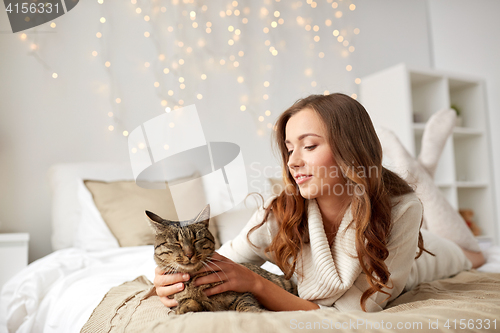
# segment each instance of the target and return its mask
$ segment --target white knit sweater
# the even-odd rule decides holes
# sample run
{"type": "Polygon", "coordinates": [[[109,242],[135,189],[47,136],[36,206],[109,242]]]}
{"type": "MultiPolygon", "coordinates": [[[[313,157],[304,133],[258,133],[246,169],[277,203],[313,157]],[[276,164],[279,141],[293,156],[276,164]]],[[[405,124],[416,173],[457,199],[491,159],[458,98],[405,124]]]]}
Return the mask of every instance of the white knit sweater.
{"type": "MultiPolygon", "coordinates": [[[[292,279],[297,284],[299,297],[314,302],[322,308],[327,307],[336,311],[361,310],[360,301],[362,293],[370,287],[356,257],[354,224],[350,229],[346,228],[353,218],[349,206],[342,220],[331,250],[323,226],[321,213],[315,199],[311,199],[308,206],[308,222],[310,241],[304,248],[298,263],[299,270],[303,267],[304,277],[297,279],[296,273],[292,279]]],[[[450,258],[445,258],[447,267],[442,268],[443,262],[437,262],[429,255],[422,255],[418,260],[414,260],[418,249],[418,233],[422,216],[422,204],[413,192],[393,199],[395,205],[392,211],[393,228],[388,244],[389,255],[385,262],[391,274],[389,285],[394,285],[393,289],[385,289],[391,296],[388,300],[383,301],[388,295],[379,292],[371,296],[365,304],[367,312],[381,311],[389,301],[397,297],[404,289],[408,290],[421,282],[449,276],[470,267],[470,263],[455,244],[431,234],[422,229],[424,243],[428,235],[433,245],[432,251],[448,252],[455,256],[450,267],[450,258]],[[445,246],[445,251],[440,251],[439,246],[445,246]]],[[[226,242],[217,252],[236,262],[251,262],[261,265],[266,261],[275,262],[264,253],[264,249],[269,245],[277,231],[276,220],[271,212],[266,223],[251,234],[250,239],[259,249],[252,247],[247,240],[248,231],[263,220],[264,209],[260,208],[254,214],[248,223],[234,240],[226,242]]],[[[268,207],[274,196],[265,201],[264,207],[268,207]]],[[[424,247],[429,248],[427,242],[424,247]]]]}

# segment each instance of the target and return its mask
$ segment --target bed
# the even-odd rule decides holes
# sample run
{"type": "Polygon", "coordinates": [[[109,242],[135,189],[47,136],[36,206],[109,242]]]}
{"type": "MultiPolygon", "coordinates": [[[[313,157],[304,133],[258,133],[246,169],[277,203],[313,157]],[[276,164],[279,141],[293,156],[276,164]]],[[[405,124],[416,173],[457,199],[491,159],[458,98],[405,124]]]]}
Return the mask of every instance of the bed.
{"type": "MultiPolygon", "coordinates": [[[[487,258],[487,263],[476,270],[466,271],[445,279],[421,284],[414,289],[401,295],[389,304],[384,311],[377,313],[348,312],[338,313],[324,309],[313,311],[295,311],[276,313],[192,313],[175,317],[151,293],[155,265],[152,245],[144,245],[151,240],[142,225],[136,230],[129,225],[113,225],[110,221],[127,219],[130,214],[122,210],[138,209],[130,202],[136,202],[138,188],[134,187],[132,172],[128,164],[79,163],[53,166],[48,172],[53,196],[53,232],[52,241],[54,252],[32,263],[5,284],[0,295],[0,330],[14,332],[111,332],[200,331],[207,332],[236,331],[260,332],[334,329],[341,331],[364,330],[382,332],[393,330],[418,331],[432,330],[446,332],[462,329],[481,332],[489,325],[488,331],[500,331],[500,247],[485,243],[480,244],[487,258]],[[118,191],[129,195],[117,195],[118,191]]],[[[213,230],[221,244],[234,237],[254,212],[257,202],[247,201],[216,217],[213,230]]],[[[203,202],[210,184],[194,182],[186,195],[190,204],[203,202]]],[[[185,165],[170,176],[173,182],[197,179],[196,169],[185,165]]],[[[150,188],[147,193],[153,197],[147,207],[165,203],[165,197],[158,198],[150,188]]],[[[266,263],[263,267],[273,272],[280,273],[272,264],[266,263]]]]}

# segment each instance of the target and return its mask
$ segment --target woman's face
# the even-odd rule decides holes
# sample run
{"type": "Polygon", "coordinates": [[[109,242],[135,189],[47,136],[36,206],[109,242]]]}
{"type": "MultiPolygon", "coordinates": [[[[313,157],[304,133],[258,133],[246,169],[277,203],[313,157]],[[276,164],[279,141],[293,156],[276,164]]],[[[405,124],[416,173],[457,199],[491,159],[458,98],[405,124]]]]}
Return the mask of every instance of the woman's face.
{"type": "Polygon", "coordinates": [[[303,109],[291,117],[286,124],[285,133],[285,142],[289,155],[288,166],[291,174],[298,186],[302,197],[309,199],[318,198],[324,196],[343,195],[346,189],[345,185],[346,183],[341,171],[336,162],[326,136],[326,127],[322,120],[316,112],[310,109],[303,109]],[[306,176],[302,178],[301,175],[306,176]]]}

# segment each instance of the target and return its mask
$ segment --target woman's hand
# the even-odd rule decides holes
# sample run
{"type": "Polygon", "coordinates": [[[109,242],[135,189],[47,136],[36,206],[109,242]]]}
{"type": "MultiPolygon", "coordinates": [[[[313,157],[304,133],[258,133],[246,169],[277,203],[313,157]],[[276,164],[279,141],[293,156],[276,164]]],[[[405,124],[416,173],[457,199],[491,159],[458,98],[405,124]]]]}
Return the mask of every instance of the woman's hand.
{"type": "Polygon", "coordinates": [[[195,279],[195,286],[223,281],[223,283],[214,287],[204,290],[205,294],[209,296],[231,290],[232,291],[243,293],[246,292],[252,292],[257,280],[261,277],[244,266],[240,265],[217,253],[214,253],[206,266],[198,271],[197,273],[208,271],[212,271],[214,273],[195,279]]]}
{"type": "Polygon", "coordinates": [[[184,282],[189,280],[190,278],[189,274],[185,273],[165,274],[165,271],[163,271],[158,267],[156,267],[155,272],[154,285],[156,288],[156,292],[160,299],[163,304],[168,307],[174,307],[178,305],[177,301],[173,299],[166,297],[176,293],[184,289],[184,282]]]}

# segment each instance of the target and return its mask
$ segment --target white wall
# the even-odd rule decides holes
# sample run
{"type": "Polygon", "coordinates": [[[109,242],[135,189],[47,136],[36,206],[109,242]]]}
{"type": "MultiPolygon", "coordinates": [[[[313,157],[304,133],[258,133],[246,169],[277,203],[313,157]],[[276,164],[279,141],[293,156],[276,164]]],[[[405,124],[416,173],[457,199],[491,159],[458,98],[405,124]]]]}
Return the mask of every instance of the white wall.
{"type": "MultiPolygon", "coordinates": [[[[500,10],[500,2],[495,0],[478,0],[473,2],[462,0],[429,0],[432,37],[433,60],[436,68],[461,73],[465,73],[484,78],[486,82],[487,105],[489,113],[489,119],[490,133],[496,197],[494,206],[497,207],[497,217],[500,204],[500,95],[500,25],[498,17],[500,10]]],[[[500,228],[499,222],[497,219],[497,229],[500,228]]]]}
{"type": "MultiPolygon", "coordinates": [[[[123,162],[128,160],[126,140],[120,133],[123,129],[131,130],[164,111],[160,105],[161,95],[151,85],[157,79],[153,67],[158,66],[156,45],[141,35],[151,27],[135,10],[130,2],[107,1],[104,7],[93,1],[81,1],[75,9],[56,20],[57,27],[54,31],[46,25],[28,32],[28,39],[41,45],[37,53],[44,65],[31,54],[29,42],[19,40],[20,34],[9,34],[10,29],[5,12],[0,14],[0,68],[0,232],[30,232],[30,262],[51,252],[50,195],[46,174],[50,164],[65,162],[98,161],[123,162]],[[123,101],[119,106],[113,105],[114,96],[120,96],[123,101]],[[150,61],[153,68],[145,71],[143,61],[150,61]],[[101,63],[108,58],[112,64],[108,70],[101,63]],[[106,25],[99,23],[100,16],[107,16],[106,25]],[[103,39],[96,39],[95,32],[103,31],[103,39]],[[111,123],[116,129],[112,133],[106,129],[111,123]],[[51,72],[58,72],[59,78],[51,79],[51,72]],[[98,58],[91,55],[93,50],[99,50],[98,58]],[[109,111],[116,113],[112,119],[106,115],[109,111]]],[[[238,69],[207,63],[209,56],[227,57],[226,40],[212,37],[211,55],[198,50],[191,56],[200,60],[175,75],[196,76],[198,71],[208,71],[211,80],[197,84],[190,93],[182,92],[185,105],[196,103],[207,141],[228,141],[240,144],[246,164],[278,165],[270,149],[270,131],[255,119],[267,109],[273,110],[266,122],[273,122],[278,114],[300,97],[313,93],[322,93],[325,89],[347,93],[358,92],[354,79],[403,61],[413,66],[429,67],[431,57],[428,38],[426,4],[424,0],[412,1],[386,0],[377,2],[366,0],[353,1],[358,6],[354,12],[345,11],[342,19],[336,20],[332,10],[310,9],[304,0],[302,8],[290,10],[288,1],[277,2],[265,0],[261,3],[247,0],[238,2],[251,7],[253,19],[262,24],[259,29],[242,26],[242,44],[245,54],[238,69]],[[264,4],[272,11],[281,10],[286,24],[272,33],[272,42],[280,51],[280,56],[272,57],[263,43],[266,38],[261,29],[265,22],[257,15],[264,4]],[[356,51],[344,58],[339,51],[339,43],[331,38],[332,27],[327,29],[323,23],[328,18],[332,19],[337,27],[360,28],[361,34],[350,37],[356,51]],[[315,44],[310,40],[314,35],[297,26],[295,19],[297,15],[311,18],[321,26],[321,43],[315,44]],[[248,111],[238,111],[244,94],[249,95],[248,111]],[[241,85],[234,83],[237,75],[245,75],[245,83],[241,85]],[[328,56],[320,60],[316,54],[323,49],[328,56]],[[312,68],[312,77],[304,77],[305,68],[312,68]],[[266,91],[261,84],[268,79],[272,85],[266,91]],[[204,97],[200,102],[192,93],[200,91],[204,97]],[[264,102],[261,97],[265,91],[272,97],[264,102]],[[354,66],[351,72],[344,70],[347,64],[354,66]],[[316,87],[311,86],[312,79],[318,82],[316,87]],[[257,134],[258,129],[264,129],[262,136],[257,134]]],[[[214,22],[221,22],[217,11],[207,13],[214,22]]],[[[170,43],[164,51],[167,56],[175,55],[170,43]]],[[[168,39],[158,39],[166,44],[182,36],[178,34],[168,39]]],[[[227,2],[209,1],[210,9],[227,2]]],[[[220,34],[227,33],[227,26],[221,26],[220,34]]],[[[191,39],[198,36],[188,34],[182,38],[191,39]]],[[[213,36],[218,36],[215,23],[213,36]]],[[[179,17],[179,11],[170,18],[179,17]]]]}

